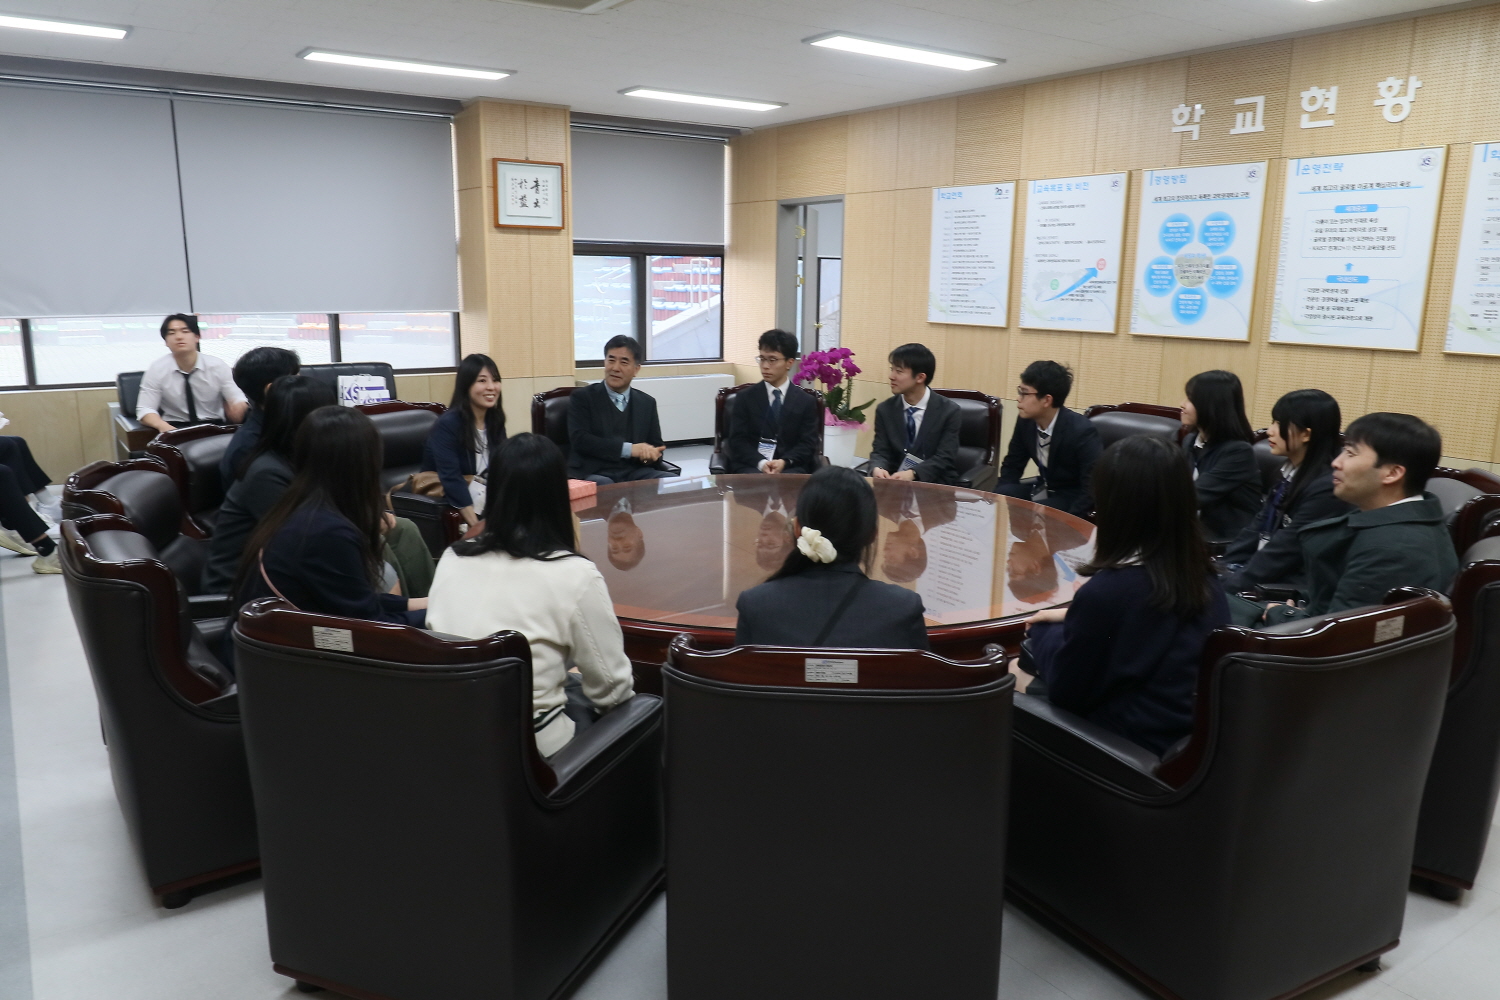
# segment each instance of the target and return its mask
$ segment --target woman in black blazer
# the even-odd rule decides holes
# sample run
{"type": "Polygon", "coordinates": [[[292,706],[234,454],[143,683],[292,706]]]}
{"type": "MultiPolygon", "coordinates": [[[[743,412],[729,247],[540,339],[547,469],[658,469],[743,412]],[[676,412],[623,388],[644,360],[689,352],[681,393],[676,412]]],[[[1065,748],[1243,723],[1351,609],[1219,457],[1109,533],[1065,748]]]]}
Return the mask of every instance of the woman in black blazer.
{"type": "Polygon", "coordinates": [[[1245,413],[1241,381],[1234,373],[1218,369],[1194,375],[1186,384],[1181,420],[1189,433],[1181,442],[1192,469],[1199,513],[1207,539],[1230,541],[1248,524],[1261,504],[1261,481],[1253,449],[1254,434],[1245,413]]]}
{"type": "Polygon", "coordinates": [[[918,594],[892,584],[870,580],[863,569],[875,541],[878,519],[876,500],[868,482],[851,469],[831,465],[810,476],[798,497],[795,528],[796,546],[770,581],[740,593],[735,644],[851,648],[929,649],[923,602],[918,594]]]}
{"type": "Polygon", "coordinates": [[[474,477],[487,474],[492,457],[497,455],[506,438],[500,375],[495,362],[484,354],[470,354],[462,360],[457,369],[454,392],[447,410],[433,426],[424,448],[422,470],[437,472],[449,504],[458,508],[467,525],[475,525],[483,509],[481,487],[476,488],[471,482],[474,477]]]}
{"type": "Polygon", "coordinates": [[[1279,484],[1268,495],[1255,516],[1230,545],[1220,560],[1225,573],[1224,585],[1231,594],[1261,584],[1301,586],[1306,575],[1297,534],[1303,526],[1348,512],[1352,508],[1333,494],[1331,462],[1341,447],[1341,415],[1338,402],[1323,390],[1303,389],[1284,394],[1273,407],[1268,439],[1274,454],[1287,458],[1279,484]]]}

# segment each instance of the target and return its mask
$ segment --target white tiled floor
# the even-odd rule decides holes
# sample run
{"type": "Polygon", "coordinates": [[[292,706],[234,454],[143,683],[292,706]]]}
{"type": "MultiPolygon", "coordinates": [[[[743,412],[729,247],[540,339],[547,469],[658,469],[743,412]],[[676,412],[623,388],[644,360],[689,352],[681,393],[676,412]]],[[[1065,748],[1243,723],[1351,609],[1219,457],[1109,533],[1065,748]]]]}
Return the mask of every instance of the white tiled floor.
{"type": "MultiPolygon", "coordinates": [[[[25,915],[29,941],[30,992],[4,988],[7,981],[25,983],[24,960],[0,969],[0,1000],[254,1000],[300,996],[270,966],[259,883],[250,883],[203,897],[174,912],[157,908],[142,879],[114,798],[89,678],[60,579],[30,574],[28,559],[0,555],[0,588],[17,772],[25,915]]],[[[1308,995],[1309,1000],[1494,1000],[1500,996],[1500,835],[1492,835],[1490,856],[1477,888],[1456,905],[1410,894],[1402,943],[1378,974],[1350,973],[1308,995]]],[[[1135,1000],[1147,995],[1129,980],[1013,908],[1006,909],[1000,995],[1008,1000],[1135,1000]]],[[[578,989],[577,1000],[666,1000],[665,903],[660,897],[578,989]]],[[[0,863],[0,901],[20,902],[0,863]]],[[[681,447],[672,458],[683,465],[700,460],[706,469],[707,448],[700,457],[681,447]]],[[[0,841],[0,860],[15,853],[15,844],[0,841]]]]}

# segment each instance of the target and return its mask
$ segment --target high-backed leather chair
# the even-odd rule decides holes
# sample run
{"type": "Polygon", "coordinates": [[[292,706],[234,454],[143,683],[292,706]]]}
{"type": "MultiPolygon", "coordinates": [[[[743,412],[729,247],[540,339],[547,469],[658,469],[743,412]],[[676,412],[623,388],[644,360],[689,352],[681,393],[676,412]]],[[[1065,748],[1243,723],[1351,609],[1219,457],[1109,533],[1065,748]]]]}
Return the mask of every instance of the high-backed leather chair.
{"type": "Polygon", "coordinates": [[[334,362],[302,365],[299,373],[316,378],[329,384],[337,391],[339,377],[349,375],[373,375],[384,379],[391,400],[397,400],[398,396],[393,367],[387,362],[334,362]]]}
{"type": "Polygon", "coordinates": [[[1500,783],[1500,538],[1490,537],[1476,543],[1460,558],[1460,570],[1452,591],[1452,603],[1458,629],[1442,726],[1427,779],[1417,831],[1413,870],[1430,894],[1453,901],[1474,884],[1491,829],[1500,783]]]}
{"type": "MultiPolygon", "coordinates": [[[[361,405],[357,408],[368,415],[381,437],[383,450],[382,488],[389,491],[420,471],[426,442],[433,426],[446,409],[442,403],[393,401],[361,405]]],[[[437,558],[464,533],[465,525],[458,511],[442,497],[429,497],[403,491],[390,492],[391,508],[397,515],[412,520],[419,528],[430,552],[437,558]]]]}
{"type": "Polygon", "coordinates": [[[65,482],[62,500],[64,516],[74,518],[95,514],[115,514],[125,519],[152,546],[152,555],[166,565],[193,601],[195,618],[227,615],[223,595],[201,596],[200,582],[208,548],[207,535],[185,513],[178,485],[168,473],[165,464],[155,456],[120,462],[95,462],[76,471],[65,482]]]}
{"type": "Polygon", "coordinates": [[[1439,466],[1428,480],[1426,490],[1434,494],[1441,502],[1458,555],[1462,555],[1492,527],[1500,523],[1500,478],[1480,469],[1458,470],[1439,466]]]}
{"type": "Polygon", "coordinates": [[[60,557],[69,601],[96,690],[117,798],[150,886],[169,909],[218,884],[253,871],[258,865],[256,827],[233,679],[213,654],[227,620],[193,622],[173,573],[158,557],[152,543],[119,515],[95,515],[62,523],[60,557]]]}
{"type": "Polygon", "coordinates": [[[959,485],[981,490],[992,490],[998,476],[1001,444],[1002,402],[997,398],[975,390],[933,388],[933,391],[950,399],[959,404],[961,411],[960,442],[956,464],[960,474],[959,485]]]}
{"type": "Polygon", "coordinates": [[[415,628],[302,613],[272,598],[243,608],[234,635],[248,758],[260,826],[271,956],[276,970],[305,984],[367,998],[485,997],[497,1000],[543,1000],[561,993],[652,895],[662,871],[661,701],[641,694],[606,714],[550,759],[538,756],[533,736],[531,663],[527,640],[512,631],[474,640],[439,636],[415,628]]]}
{"type": "Polygon", "coordinates": [[[220,463],[237,428],[233,426],[208,424],[178,429],[158,436],[146,446],[147,454],[162,461],[179,490],[184,510],[205,533],[211,534],[220,507],[224,499],[225,487],[220,475],[220,463]]]}
{"type": "Polygon", "coordinates": [[[1092,723],[1025,694],[1016,698],[1008,884],[1013,893],[1063,925],[1160,996],[1200,1000],[1265,1000],[1289,996],[1354,967],[1372,969],[1400,937],[1421,793],[1441,721],[1454,640],[1454,622],[1445,599],[1434,592],[1402,589],[1387,597],[1392,603],[1292,622],[1264,632],[1229,627],[1211,634],[1202,661],[1192,735],[1164,760],[1092,723]]]}
{"type": "Polygon", "coordinates": [[[1117,404],[1098,404],[1087,408],[1083,415],[1091,420],[1100,437],[1102,447],[1106,448],[1117,441],[1132,435],[1145,434],[1160,436],[1176,444],[1182,435],[1181,412],[1179,407],[1128,402],[1117,404]]]}
{"type": "Polygon", "coordinates": [[[122,460],[143,455],[149,442],[157,435],[157,431],[140,423],[136,416],[136,408],[143,371],[119,372],[116,377],[117,401],[112,408],[112,425],[116,442],[117,457],[122,460]]]}
{"type": "MultiPolygon", "coordinates": [[[[714,475],[722,475],[728,472],[723,446],[733,418],[734,406],[739,393],[747,389],[760,386],[762,382],[753,382],[731,387],[719,388],[715,398],[715,408],[713,449],[709,462],[709,472],[714,475]]],[[[823,465],[830,464],[823,454],[824,440],[824,417],[826,406],[822,392],[803,386],[796,386],[814,397],[817,405],[818,454],[823,465]]]]}
{"type": "MultiPolygon", "coordinates": [[[[535,394],[531,408],[532,432],[548,437],[568,456],[570,452],[568,417],[570,398],[576,387],[566,386],[535,394]]],[[[652,467],[679,477],[683,472],[679,466],[662,458],[652,467]]]]}
{"type": "Polygon", "coordinates": [[[979,661],[959,664],[926,652],[748,647],[704,652],[679,635],[671,645],[664,677],[667,704],[668,990],[673,1000],[823,1000],[827,998],[993,1000],[998,990],[1011,701],[1015,683],[995,646],[979,661]]]}

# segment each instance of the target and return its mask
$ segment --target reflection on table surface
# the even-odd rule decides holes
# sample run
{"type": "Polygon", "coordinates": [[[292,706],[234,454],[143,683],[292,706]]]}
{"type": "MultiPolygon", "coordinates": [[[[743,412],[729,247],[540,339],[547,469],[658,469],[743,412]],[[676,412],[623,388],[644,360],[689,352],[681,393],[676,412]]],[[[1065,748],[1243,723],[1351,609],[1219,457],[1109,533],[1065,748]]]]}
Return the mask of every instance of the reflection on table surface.
{"type": "MultiPolygon", "coordinates": [[[[768,579],[793,549],[792,519],[805,476],[729,475],[602,486],[595,497],[575,503],[583,553],[600,566],[620,617],[691,627],[734,628],[738,594],[768,579]]],[[[1068,602],[1081,581],[1076,570],[1092,556],[1092,525],[1078,518],[1025,501],[965,489],[889,480],[871,480],[880,516],[869,576],[913,590],[922,596],[930,625],[957,625],[1018,615],[1068,602]]]]}

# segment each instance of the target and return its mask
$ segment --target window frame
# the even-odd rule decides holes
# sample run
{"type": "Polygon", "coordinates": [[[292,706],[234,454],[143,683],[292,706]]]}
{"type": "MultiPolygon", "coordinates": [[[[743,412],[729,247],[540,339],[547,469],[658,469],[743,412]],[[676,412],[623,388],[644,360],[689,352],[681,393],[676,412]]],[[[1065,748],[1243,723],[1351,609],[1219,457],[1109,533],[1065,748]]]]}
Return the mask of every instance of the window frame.
{"type": "MultiPolygon", "coordinates": [[[[721,363],[724,359],[724,311],[721,304],[718,337],[717,357],[683,359],[677,358],[655,360],[650,357],[650,274],[646,259],[665,255],[669,257],[698,256],[717,257],[720,261],[720,296],[723,303],[725,246],[721,244],[703,244],[573,241],[573,256],[608,256],[633,258],[635,311],[633,335],[642,348],[641,365],[671,365],[721,363]]],[[[585,360],[574,357],[574,368],[603,368],[603,358],[585,360]]]]}
{"type": "MultiPolygon", "coordinates": [[[[20,327],[23,364],[26,384],[0,385],[0,393],[45,390],[106,388],[115,386],[117,382],[38,383],[31,328],[32,318],[17,317],[20,327]]],[[[394,374],[436,374],[454,372],[461,357],[461,313],[453,310],[452,319],[454,364],[447,366],[393,369],[394,374]]],[[[328,317],[329,327],[330,363],[342,363],[342,351],[338,313],[329,313],[328,317]]]]}

